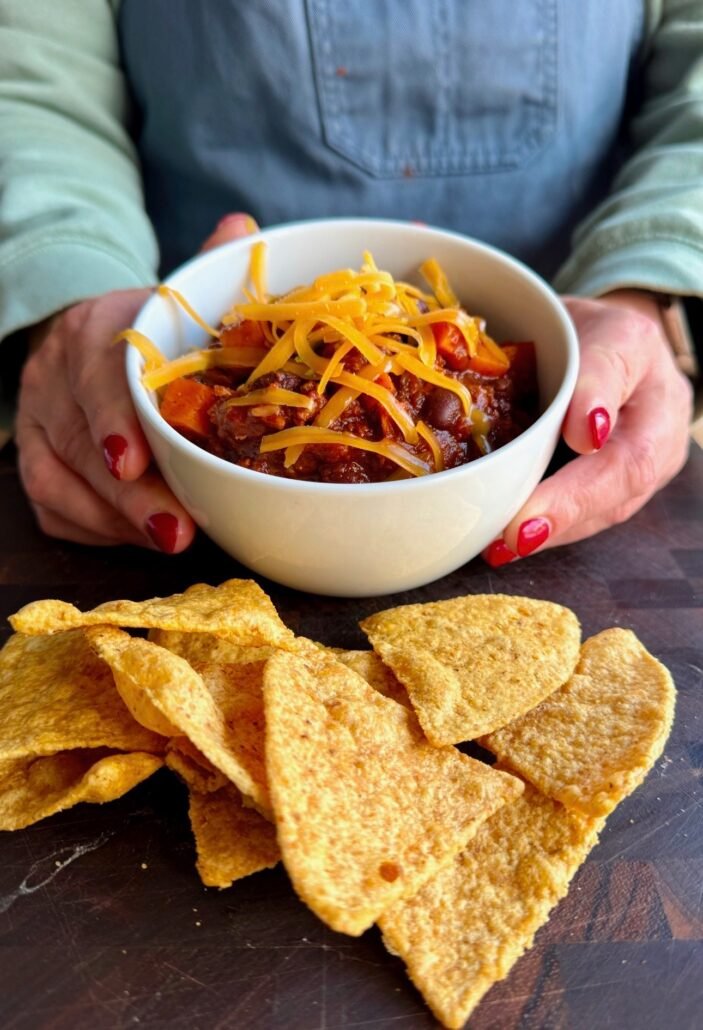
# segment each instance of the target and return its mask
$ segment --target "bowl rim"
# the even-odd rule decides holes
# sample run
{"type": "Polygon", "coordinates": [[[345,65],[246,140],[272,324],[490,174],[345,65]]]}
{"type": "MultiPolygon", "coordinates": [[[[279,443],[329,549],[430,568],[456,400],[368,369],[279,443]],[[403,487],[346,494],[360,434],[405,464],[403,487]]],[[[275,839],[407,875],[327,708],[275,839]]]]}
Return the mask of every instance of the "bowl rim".
{"type": "MultiPolygon", "coordinates": [[[[469,246],[474,252],[484,253],[510,266],[531,284],[549,304],[563,328],[567,349],[565,374],[552,400],[531,426],[497,450],[451,469],[407,479],[369,483],[326,483],[280,477],[245,468],[209,452],[184,437],[166,422],[141,381],[142,357],[134,347],[126,346],[125,366],[130,394],[140,416],[173,447],[187,455],[202,461],[204,466],[250,483],[285,491],[348,495],[381,494],[390,489],[396,494],[430,488],[431,483],[476,472],[488,463],[506,459],[516,450],[537,435],[555,408],[566,407],[574,391],[579,369],[579,348],[575,327],[561,298],[542,277],[521,261],[497,247],[461,233],[430,225],[419,226],[407,221],[381,218],[340,217],[304,219],[272,226],[192,257],[172,271],[162,282],[167,285],[195,265],[218,264],[229,252],[249,247],[258,240],[276,239],[298,229],[321,227],[332,229],[353,225],[359,227],[366,225],[402,233],[428,233],[428,238],[448,238],[469,246]]],[[[134,318],[133,325],[137,330],[150,307],[163,303],[163,299],[154,291],[134,318]]]]}

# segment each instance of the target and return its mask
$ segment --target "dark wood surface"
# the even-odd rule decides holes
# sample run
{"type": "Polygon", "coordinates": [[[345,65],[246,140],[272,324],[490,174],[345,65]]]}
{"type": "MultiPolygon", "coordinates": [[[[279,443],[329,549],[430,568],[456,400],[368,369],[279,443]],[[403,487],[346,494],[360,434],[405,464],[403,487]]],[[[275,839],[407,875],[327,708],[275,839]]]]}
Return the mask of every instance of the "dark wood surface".
{"type": "MultiPolygon", "coordinates": [[[[5,1030],[98,1030],[127,1027],[238,1030],[361,1028],[403,1030],[437,1026],[405,976],[402,962],[387,955],[375,929],[356,940],[329,932],[296,898],[281,868],[252,877],[223,892],[203,888],[195,874],[184,788],[165,770],[117,803],[78,807],[20,832],[0,834],[0,1026],[5,1030]]],[[[310,597],[262,581],[289,626],[329,645],[365,647],[357,620],[388,605],[490,591],[530,595],[564,603],[577,611],[586,635],[615,624],[631,628],[672,671],[678,687],[676,722],[665,754],[642,787],[617,809],[571,890],[508,979],[491,990],[470,1021],[474,1030],[603,1030],[699,1030],[703,1023],[703,455],[697,448],[684,472],[633,520],[593,539],[491,572],[479,559],[431,586],[390,599],[342,600],[310,597]]],[[[115,597],[139,598],[181,590],[195,580],[215,582],[247,573],[205,540],[177,559],[135,550],[92,550],[50,542],[37,532],[16,478],[12,450],[0,453],[0,614],[3,618],[31,599],[54,596],[87,607],[115,597]]]]}

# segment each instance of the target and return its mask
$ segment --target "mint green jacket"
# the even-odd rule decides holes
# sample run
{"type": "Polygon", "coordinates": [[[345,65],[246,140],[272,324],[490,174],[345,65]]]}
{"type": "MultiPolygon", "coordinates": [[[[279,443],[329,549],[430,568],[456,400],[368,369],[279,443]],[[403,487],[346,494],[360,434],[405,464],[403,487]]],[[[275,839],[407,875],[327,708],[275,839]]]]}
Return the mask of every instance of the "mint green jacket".
{"type": "MultiPolygon", "coordinates": [[[[159,257],[155,233],[145,210],[139,161],[129,134],[130,100],[119,56],[117,24],[120,0],[0,0],[0,339],[82,299],[112,290],[150,284],[156,280],[159,257]]],[[[644,100],[628,126],[630,155],[617,174],[608,197],[577,228],[568,258],[554,279],[559,291],[595,295],[626,285],[681,295],[703,294],[703,0],[648,0],[641,60],[644,78],[644,100]]]]}

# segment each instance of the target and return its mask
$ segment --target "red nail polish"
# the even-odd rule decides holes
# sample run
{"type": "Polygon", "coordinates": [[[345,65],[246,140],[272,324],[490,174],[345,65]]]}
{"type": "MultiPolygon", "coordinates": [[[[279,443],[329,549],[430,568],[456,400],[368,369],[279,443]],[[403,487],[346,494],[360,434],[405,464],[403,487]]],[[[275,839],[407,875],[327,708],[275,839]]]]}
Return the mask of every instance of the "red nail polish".
{"type": "Polygon", "coordinates": [[[610,433],[611,427],[610,417],[606,409],[602,407],[594,408],[589,414],[588,418],[594,450],[600,450],[606,441],[610,433]]]}
{"type": "Polygon", "coordinates": [[[155,545],[164,552],[170,554],[174,553],[177,542],[179,525],[176,517],[169,513],[158,513],[153,515],[147,520],[146,529],[149,536],[155,545]]]}
{"type": "Polygon", "coordinates": [[[120,480],[123,474],[125,457],[128,445],[127,441],[123,436],[116,434],[110,434],[103,441],[103,449],[104,457],[108,470],[116,479],[120,480]]]}
{"type": "Polygon", "coordinates": [[[546,519],[537,517],[527,520],[521,524],[518,533],[517,549],[520,557],[526,557],[543,544],[548,538],[552,529],[546,519]]]}
{"type": "Polygon", "coordinates": [[[484,558],[491,567],[496,568],[516,560],[517,555],[509,549],[502,539],[493,542],[484,553],[484,558]]]}

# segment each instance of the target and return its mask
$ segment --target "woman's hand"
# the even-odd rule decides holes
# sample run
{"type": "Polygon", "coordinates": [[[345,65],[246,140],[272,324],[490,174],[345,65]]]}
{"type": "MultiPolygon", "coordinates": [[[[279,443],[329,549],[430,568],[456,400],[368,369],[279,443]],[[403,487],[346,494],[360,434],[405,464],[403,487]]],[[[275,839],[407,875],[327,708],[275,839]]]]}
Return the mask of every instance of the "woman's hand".
{"type": "Polygon", "coordinates": [[[563,425],[564,440],[579,456],[540,484],[503,533],[483,554],[494,568],[543,548],[576,541],[629,518],[681,469],[688,452],[692,399],[691,385],[677,369],[661,325],[656,300],[645,293],[621,290],[598,300],[567,298],[566,303],[577,329],[581,350],[581,367],[576,388],[563,425]]]}
{"type": "MultiPolygon", "coordinates": [[[[30,357],[24,367],[19,395],[16,434],[21,478],[40,526],[50,536],[86,544],[105,545],[125,543],[155,547],[167,553],[181,552],[193,540],[195,524],[151,464],[151,454],[132,405],[124,367],[124,344],[111,343],[118,332],[130,325],[151,291],[142,289],[112,293],[71,306],[34,330],[30,357]]],[[[207,249],[251,232],[256,225],[245,215],[224,218],[202,249],[207,249]]]]}

